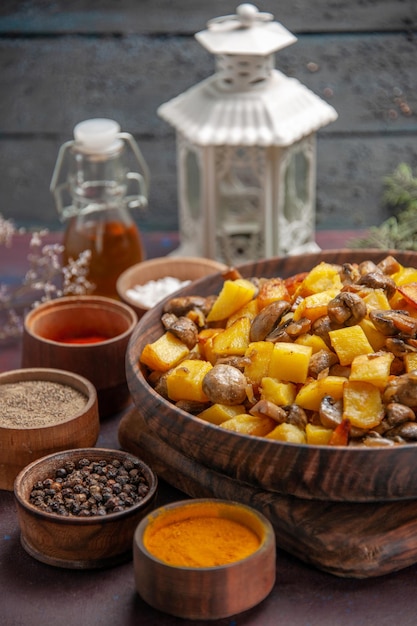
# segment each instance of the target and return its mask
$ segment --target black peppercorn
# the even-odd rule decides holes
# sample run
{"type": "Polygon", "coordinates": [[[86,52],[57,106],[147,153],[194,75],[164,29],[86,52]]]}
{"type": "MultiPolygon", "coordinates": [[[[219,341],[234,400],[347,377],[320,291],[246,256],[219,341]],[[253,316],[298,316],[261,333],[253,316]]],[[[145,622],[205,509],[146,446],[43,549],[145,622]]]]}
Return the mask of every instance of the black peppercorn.
{"type": "Polygon", "coordinates": [[[45,511],[65,516],[78,516],[85,517],[97,515],[101,516],[126,510],[142,500],[149,490],[149,485],[138,463],[128,460],[121,463],[118,459],[91,461],[87,458],[82,458],[76,463],[68,461],[56,469],[53,477],[48,477],[34,484],[30,496],[30,502],[35,506],[45,511]]]}

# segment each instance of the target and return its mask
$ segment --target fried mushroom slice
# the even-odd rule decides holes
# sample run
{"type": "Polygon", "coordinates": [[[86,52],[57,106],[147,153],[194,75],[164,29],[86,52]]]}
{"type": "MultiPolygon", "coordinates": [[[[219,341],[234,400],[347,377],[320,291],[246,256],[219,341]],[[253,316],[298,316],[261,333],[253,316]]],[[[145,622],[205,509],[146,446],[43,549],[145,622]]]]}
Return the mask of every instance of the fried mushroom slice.
{"type": "Polygon", "coordinates": [[[373,448],[382,447],[390,447],[395,446],[397,442],[390,438],[381,436],[381,435],[374,431],[370,431],[360,442],[361,446],[373,448]]]}
{"type": "Polygon", "coordinates": [[[350,285],[357,282],[360,277],[360,273],[357,265],[349,263],[343,263],[340,272],[340,277],[343,285],[350,285]]]}
{"type": "Polygon", "coordinates": [[[217,358],[215,364],[227,364],[232,366],[242,371],[243,371],[245,367],[251,363],[251,359],[247,357],[239,355],[231,355],[217,358]]]}
{"type": "Polygon", "coordinates": [[[154,371],[149,375],[148,381],[155,390],[159,394],[166,399],[170,399],[169,398],[167,386],[166,380],[168,372],[164,372],[154,371]]]}
{"type": "Polygon", "coordinates": [[[352,326],[361,322],[364,318],[367,312],[366,304],[360,296],[351,292],[341,292],[327,304],[327,312],[331,322],[338,324],[343,324],[346,326],[352,326]]]}
{"type": "Polygon", "coordinates": [[[268,400],[262,399],[249,409],[249,412],[251,415],[263,417],[269,417],[273,419],[278,423],[284,423],[287,418],[287,413],[283,407],[279,406],[268,400]]]}
{"type": "Polygon", "coordinates": [[[198,296],[192,296],[174,297],[167,301],[164,306],[164,313],[172,313],[178,316],[182,316],[193,310],[201,310],[205,316],[207,315],[211,308],[217,296],[213,295],[208,297],[198,296]]]}
{"type": "Polygon", "coordinates": [[[363,275],[358,281],[358,284],[375,289],[380,289],[384,291],[389,299],[395,294],[396,290],[396,285],[393,279],[383,273],[380,269],[376,270],[363,275]]]}
{"type": "Polygon", "coordinates": [[[386,433],[386,437],[393,438],[399,437],[407,442],[411,442],[417,441],[417,424],[414,422],[406,422],[395,427],[386,433]]]}
{"type": "Polygon", "coordinates": [[[417,333],[417,319],[410,316],[407,312],[399,310],[374,310],[370,312],[369,317],[377,329],[384,334],[388,336],[392,336],[400,334],[409,337],[415,337],[417,333]]]}
{"type": "Polygon", "coordinates": [[[396,337],[388,337],[385,342],[385,345],[388,350],[393,353],[395,357],[403,358],[406,354],[417,352],[417,348],[415,340],[406,340],[396,337]]]}
{"type": "Polygon", "coordinates": [[[279,323],[283,315],[287,313],[290,310],[291,306],[287,301],[281,300],[273,302],[264,308],[256,315],[251,324],[250,333],[250,342],[263,341],[268,336],[279,323]]]}
{"type": "Polygon", "coordinates": [[[416,417],[412,408],[403,404],[396,402],[391,402],[386,407],[385,416],[379,425],[372,430],[381,435],[385,434],[393,428],[398,426],[403,423],[415,421],[416,417]]]}
{"type": "Polygon", "coordinates": [[[307,414],[303,408],[296,404],[292,404],[282,407],[286,411],[287,417],[286,421],[289,423],[302,429],[306,429],[305,428],[308,422],[307,414]]]}
{"type": "Polygon", "coordinates": [[[319,318],[314,321],[311,328],[312,333],[318,335],[325,342],[328,347],[331,347],[331,343],[330,339],[329,332],[330,331],[335,329],[335,325],[331,321],[328,315],[319,318]]]}
{"type": "Polygon", "coordinates": [[[308,422],[307,414],[301,407],[296,404],[292,404],[283,406],[279,406],[267,400],[259,400],[249,411],[250,414],[262,417],[269,417],[278,423],[287,423],[298,427],[304,430],[308,422]]]}
{"type": "Polygon", "coordinates": [[[311,329],[312,322],[308,318],[304,317],[296,321],[291,319],[287,324],[285,328],[286,332],[290,338],[290,339],[294,340],[298,337],[309,332],[311,329]]]}
{"type": "Polygon", "coordinates": [[[246,394],[247,380],[245,376],[239,369],[227,364],[215,364],[203,378],[202,387],[203,391],[213,404],[237,405],[243,403],[247,396],[246,394]]]}
{"type": "Polygon", "coordinates": [[[184,400],[180,400],[175,403],[175,406],[180,409],[192,414],[193,415],[197,415],[208,407],[208,403],[204,403],[196,401],[184,400]]]}
{"type": "Polygon", "coordinates": [[[382,260],[378,263],[377,267],[385,274],[391,275],[397,272],[401,269],[401,266],[397,259],[391,255],[388,255],[382,260]]]}
{"type": "Polygon", "coordinates": [[[198,340],[198,329],[195,323],[187,317],[183,316],[178,317],[172,313],[165,313],[160,317],[165,330],[170,332],[183,342],[191,351],[194,348],[198,340]]]}
{"type": "Polygon", "coordinates": [[[343,404],[341,400],[336,400],[329,395],[325,395],[322,399],[320,404],[319,413],[321,423],[324,427],[333,429],[337,427],[342,422],[343,418],[343,404]]]}
{"type": "Polygon", "coordinates": [[[371,260],[367,260],[362,262],[358,265],[358,269],[361,276],[377,271],[378,271],[377,265],[372,261],[371,260]]]}
{"type": "Polygon", "coordinates": [[[320,350],[310,356],[308,374],[314,378],[318,377],[320,373],[334,365],[338,362],[338,358],[335,353],[331,352],[327,350],[320,350]]]}
{"type": "Polygon", "coordinates": [[[411,407],[417,407],[417,370],[412,370],[412,371],[394,378],[386,387],[383,394],[383,400],[384,404],[388,405],[393,402],[399,403],[411,407]]]}

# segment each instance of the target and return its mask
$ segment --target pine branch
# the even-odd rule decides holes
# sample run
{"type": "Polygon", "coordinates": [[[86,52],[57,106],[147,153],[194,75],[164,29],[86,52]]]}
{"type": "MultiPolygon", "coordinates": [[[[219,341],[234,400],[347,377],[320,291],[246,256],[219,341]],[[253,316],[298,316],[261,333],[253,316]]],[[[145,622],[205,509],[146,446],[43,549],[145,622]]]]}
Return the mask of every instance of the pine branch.
{"type": "Polygon", "coordinates": [[[384,249],[417,250],[417,176],[413,176],[412,167],[402,162],[391,175],[384,178],[385,188],[383,198],[386,205],[397,210],[397,215],[387,219],[379,226],[375,226],[370,228],[366,237],[355,239],[350,242],[350,248],[361,248],[370,247],[384,249]]]}

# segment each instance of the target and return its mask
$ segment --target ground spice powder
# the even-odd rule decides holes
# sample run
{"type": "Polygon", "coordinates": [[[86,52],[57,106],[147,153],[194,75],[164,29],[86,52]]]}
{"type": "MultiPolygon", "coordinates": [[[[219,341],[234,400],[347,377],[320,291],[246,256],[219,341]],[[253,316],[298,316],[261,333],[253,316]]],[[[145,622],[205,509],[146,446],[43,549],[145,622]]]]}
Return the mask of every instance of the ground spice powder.
{"type": "Polygon", "coordinates": [[[68,385],[51,381],[37,380],[30,380],[0,384],[0,427],[21,429],[46,426],[63,422],[81,411],[87,402],[87,397],[79,391],[68,385]]]}
{"type": "Polygon", "coordinates": [[[211,567],[223,565],[243,559],[256,551],[260,544],[260,539],[254,531],[243,524],[228,518],[218,517],[190,517],[162,525],[158,524],[155,528],[148,527],[144,537],[144,545],[151,554],[163,561],[174,566],[197,567],[211,567]]]}

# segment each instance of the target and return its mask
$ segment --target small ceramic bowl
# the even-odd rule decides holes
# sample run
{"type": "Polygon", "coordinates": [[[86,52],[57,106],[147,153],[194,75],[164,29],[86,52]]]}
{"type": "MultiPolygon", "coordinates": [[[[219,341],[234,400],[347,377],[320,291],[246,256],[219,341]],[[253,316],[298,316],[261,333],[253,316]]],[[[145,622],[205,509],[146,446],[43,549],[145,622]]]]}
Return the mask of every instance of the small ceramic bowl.
{"type": "MultiPolygon", "coordinates": [[[[177,502],[157,509],[142,520],[135,531],[133,550],[135,580],[137,592],[150,605],[156,609],[185,619],[220,619],[245,611],[259,603],[269,594],[274,585],[276,573],[276,553],[274,532],[270,523],[263,515],[248,506],[224,500],[205,499],[177,502]],[[228,563],[209,566],[176,565],[174,556],[181,536],[181,528],[170,544],[170,563],[157,556],[150,538],[171,524],[187,524],[195,518],[223,518],[244,527],[247,532],[254,533],[257,539],[257,547],[248,555],[228,563]]],[[[197,553],[204,550],[204,543],[196,539],[193,545],[197,553]]],[[[214,536],[212,542],[218,541],[214,536]]]]}
{"type": "Polygon", "coordinates": [[[186,257],[173,257],[160,257],[148,260],[134,265],[123,272],[118,279],[116,287],[120,298],[135,310],[139,318],[142,316],[150,309],[139,301],[137,297],[128,292],[133,289],[137,286],[141,286],[146,284],[150,281],[156,281],[168,277],[172,277],[181,281],[194,281],[206,276],[223,271],[228,267],[224,264],[208,258],[186,257]]]}
{"type": "Polygon", "coordinates": [[[43,303],[28,313],[24,321],[22,352],[22,366],[59,368],[75,372],[91,381],[97,389],[100,418],[116,413],[126,407],[130,400],[125,371],[125,354],[130,337],[138,321],[137,315],[128,305],[109,298],[91,295],[64,297],[43,303]]]}
{"type": "Polygon", "coordinates": [[[45,368],[26,368],[7,372],[0,374],[0,489],[12,491],[17,474],[27,465],[39,458],[51,453],[71,448],[82,448],[88,446],[94,446],[98,438],[100,425],[96,390],[90,381],[72,372],[45,368]]]}
{"type": "Polygon", "coordinates": [[[46,456],[32,463],[22,470],[16,478],[14,490],[21,534],[21,542],[26,552],[39,561],[58,567],[74,569],[90,569],[111,566],[124,562],[132,558],[132,546],[135,529],[142,518],[152,510],[157,491],[157,478],[151,468],[131,454],[122,451],[96,448],[75,449],[46,456]],[[72,514],[67,516],[42,510],[30,502],[30,495],[35,484],[55,475],[56,471],[72,462],[76,464],[85,459],[102,466],[106,461],[108,469],[115,459],[122,465],[127,462],[135,466],[148,486],[148,491],[139,502],[122,511],[84,517],[72,514]]]}

